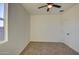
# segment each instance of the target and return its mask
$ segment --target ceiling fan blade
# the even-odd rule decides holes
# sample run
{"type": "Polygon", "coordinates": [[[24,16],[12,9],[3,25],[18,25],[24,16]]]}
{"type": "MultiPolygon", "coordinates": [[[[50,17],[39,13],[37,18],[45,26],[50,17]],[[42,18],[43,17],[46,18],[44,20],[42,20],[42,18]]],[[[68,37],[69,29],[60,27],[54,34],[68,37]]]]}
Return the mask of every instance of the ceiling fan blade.
{"type": "Polygon", "coordinates": [[[62,8],[61,7],[60,5],[55,5],[55,3],[53,6],[58,8],[62,8]]]}
{"type": "Polygon", "coordinates": [[[46,3],[49,5],[53,5],[55,3],[46,3]]]}
{"type": "Polygon", "coordinates": [[[47,6],[48,5],[43,5],[45,6],[38,7],[39,9],[47,6]]]}
{"type": "Polygon", "coordinates": [[[47,13],[49,10],[49,8],[47,8],[47,13]]]}

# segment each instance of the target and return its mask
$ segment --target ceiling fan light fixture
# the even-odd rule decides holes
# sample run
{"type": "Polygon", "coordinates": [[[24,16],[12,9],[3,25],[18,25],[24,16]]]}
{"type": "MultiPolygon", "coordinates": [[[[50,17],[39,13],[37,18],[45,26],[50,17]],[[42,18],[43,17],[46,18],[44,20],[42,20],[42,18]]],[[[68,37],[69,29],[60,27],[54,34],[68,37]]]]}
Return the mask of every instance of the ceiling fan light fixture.
{"type": "Polygon", "coordinates": [[[52,5],[48,5],[48,8],[52,8],[52,5]]]}
{"type": "MultiPolygon", "coordinates": [[[[47,7],[47,12],[50,11],[51,8],[53,7],[60,8],[62,6],[52,3],[47,3],[47,5],[45,5],[38,7],[39,9],[45,7],[47,7]]],[[[60,12],[61,12],[61,11],[60,10],[60,12]]]]}

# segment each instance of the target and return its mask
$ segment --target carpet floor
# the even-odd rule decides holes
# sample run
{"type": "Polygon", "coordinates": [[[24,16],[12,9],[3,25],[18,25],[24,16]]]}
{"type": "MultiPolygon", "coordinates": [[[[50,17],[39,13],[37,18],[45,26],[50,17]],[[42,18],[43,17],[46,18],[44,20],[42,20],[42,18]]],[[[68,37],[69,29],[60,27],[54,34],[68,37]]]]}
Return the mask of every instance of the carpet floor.
{"type": "Polygon", "coordinates": [[[59,43],[51,42],[30,42],[26,48],[25,48],[21,54],[22,55],[79,55],[79,53],[78,53],[63,43],[59,43]]]}

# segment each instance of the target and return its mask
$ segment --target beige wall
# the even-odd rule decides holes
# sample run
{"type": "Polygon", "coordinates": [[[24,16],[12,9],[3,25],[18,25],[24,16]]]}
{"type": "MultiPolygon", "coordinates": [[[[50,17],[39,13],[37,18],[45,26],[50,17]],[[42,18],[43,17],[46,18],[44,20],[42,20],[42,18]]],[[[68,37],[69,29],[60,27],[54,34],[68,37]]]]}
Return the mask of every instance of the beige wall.
{"type": "Polygon", "coordinates": [[[8,23],[9,27],[8,25],[9,31],[8,29],[9,33],[8,32],[9,36],[8,34],[9,38],[8,36],[9,39],[7,40],[9,41],[3,44],[0,44],[0,54],[19,54],[25,47],[29,42],[30,36],[30,16],[29,15],[25,10],[20,4],[9,4],[9,14],[8,16],[9,20],[8,21],[9,25],[8,23]]]}
{"type": "Polygon", "coordinates": [[[62,31],[60,30],[62,30],[61,26],[62,28],[61,15],[32,15],[31,18],[31,41],[44,42],[61,42],[62,40],[62,35],[61,37],[62,31]]]}
{"type": "Polygon", "coordinates": [[[63,31],[64,35],[64,43],[65,43],[72,48],[78,52],[79,52],[79,4],[77,4],[77,5],[71,8],[71,9],[64,13],[62,17],[63,17],[63,24],[64,22],[63,26],[64,24],[63,28],[64,32],[63,31]],[[70,33],[70,35],[65,34],[67,33],[70,33]]]}

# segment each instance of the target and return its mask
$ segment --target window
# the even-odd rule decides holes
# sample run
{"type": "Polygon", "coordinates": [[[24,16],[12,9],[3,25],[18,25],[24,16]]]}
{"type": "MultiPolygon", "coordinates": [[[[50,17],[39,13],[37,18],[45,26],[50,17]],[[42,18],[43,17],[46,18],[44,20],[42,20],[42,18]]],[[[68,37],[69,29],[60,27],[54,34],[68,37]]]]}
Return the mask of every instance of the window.
{"type": "Polygon", "coordinates": [[[3,20],[4,22],[4,4],[1,3],[0,6],[0,27],[4,27],[3,22],[4,24],[3,20]]]}
{"type": "Polygon", "coordinates": [[[2,3],[0,3],[0,44],[8,41],[8,4],[2,3]]]}

